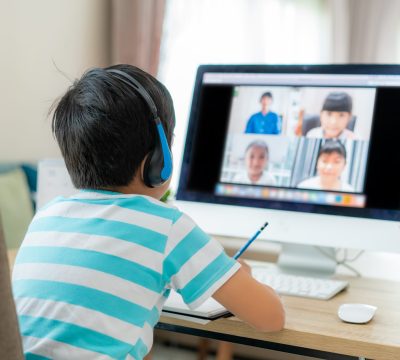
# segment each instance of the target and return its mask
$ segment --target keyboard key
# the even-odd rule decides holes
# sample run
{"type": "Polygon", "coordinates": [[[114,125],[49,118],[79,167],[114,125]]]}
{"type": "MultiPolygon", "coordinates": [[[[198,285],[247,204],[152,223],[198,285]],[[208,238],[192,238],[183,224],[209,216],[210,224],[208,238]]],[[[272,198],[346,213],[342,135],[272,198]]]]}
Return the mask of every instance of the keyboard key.
{"type": "Polygon", "coordinates": [[[293,296],[297,296],[320,299],[329,299],[347,287],[348,283],[347,281],[309,277],[270,272],[266,268],[256,267],[252,269],[253,277],[260,282],[270,286],[279,294],[293,296]]]}

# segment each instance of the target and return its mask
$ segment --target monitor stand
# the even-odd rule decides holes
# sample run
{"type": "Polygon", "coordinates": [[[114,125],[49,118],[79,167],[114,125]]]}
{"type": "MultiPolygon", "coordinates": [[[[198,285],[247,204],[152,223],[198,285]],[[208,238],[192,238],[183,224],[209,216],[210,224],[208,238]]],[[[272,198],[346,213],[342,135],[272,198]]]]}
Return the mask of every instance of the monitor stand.
{"type": "Polygon", "coordinates": [[[330,247],[326,247],[298,244],[282,243],[282,249],[277,262],[277,271],[284,273],[289,273],[295,275],[300,275],[316,277],[330,277],[334,275],[337,264],[333,259],[335,259],[335,249],[330,247]]]}

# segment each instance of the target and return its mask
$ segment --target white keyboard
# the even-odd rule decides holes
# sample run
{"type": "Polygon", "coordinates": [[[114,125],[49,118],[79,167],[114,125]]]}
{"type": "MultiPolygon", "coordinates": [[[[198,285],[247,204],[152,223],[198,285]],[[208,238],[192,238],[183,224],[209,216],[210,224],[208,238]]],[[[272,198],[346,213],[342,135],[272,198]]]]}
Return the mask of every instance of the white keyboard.
{"type": "Polygon", "coordinates": [[[291,275],[272,272],[260,267],[253,267],[252,270],[253,277],[262,283],[270,286],[278,293],[282,295],[305,297],[325,300],[329,299],[347,287],[348,283],[347,281],[319,278],[291,275]]]}

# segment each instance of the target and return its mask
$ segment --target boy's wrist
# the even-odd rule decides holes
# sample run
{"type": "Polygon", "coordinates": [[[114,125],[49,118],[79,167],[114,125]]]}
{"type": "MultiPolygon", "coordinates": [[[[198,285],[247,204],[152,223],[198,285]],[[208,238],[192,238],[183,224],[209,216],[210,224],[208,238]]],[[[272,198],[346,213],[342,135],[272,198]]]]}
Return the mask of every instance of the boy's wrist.
{"type": "Polygon", "coordinates": [[[251,275],[252,273],[251,268],[244,260],[240,259],[236,260],[241,264],[241,268],[251,275]]]}

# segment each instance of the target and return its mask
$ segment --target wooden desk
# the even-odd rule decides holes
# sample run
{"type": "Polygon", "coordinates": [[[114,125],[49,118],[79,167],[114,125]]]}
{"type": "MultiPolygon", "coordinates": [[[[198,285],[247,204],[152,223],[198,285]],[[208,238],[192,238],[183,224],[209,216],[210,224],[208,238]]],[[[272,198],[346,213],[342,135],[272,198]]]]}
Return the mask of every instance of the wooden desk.
{"type": "Polygon", "coordinates": [[[204,325],[162,316],[156,328],[177,332],[281,351],[326,359],[366,358],[390,360],[400,360],[400,283],[380,280],[361,278],[347,278],[350,283],[350,288],[328,301],[283,296],[286,310],[286,325],[283,331],[276,333],[266,333],[258,332],[235,317],[219,319],[204,325]],[[337,309],[341,303],[368,303],[379,307],[371,322],[365,325],[348,324],[341,322],[337,316],[337,309]]]}

